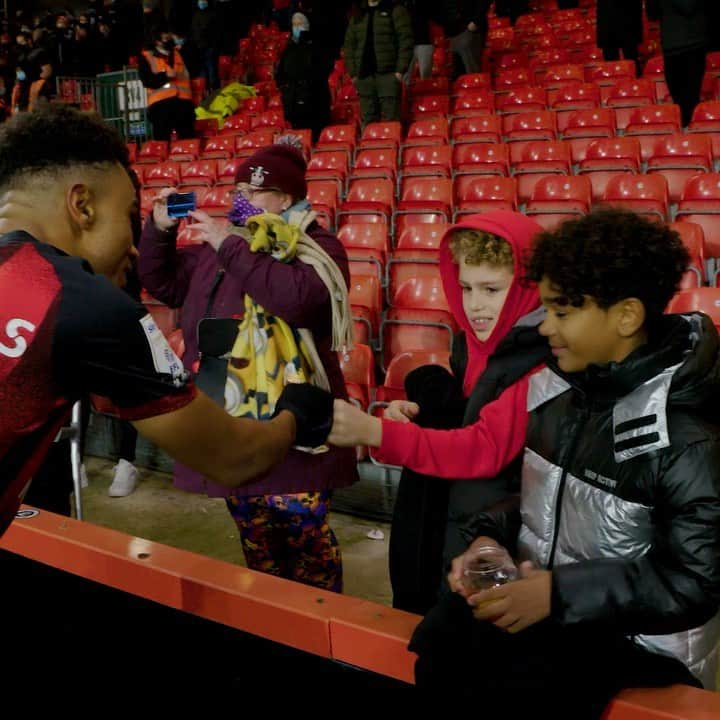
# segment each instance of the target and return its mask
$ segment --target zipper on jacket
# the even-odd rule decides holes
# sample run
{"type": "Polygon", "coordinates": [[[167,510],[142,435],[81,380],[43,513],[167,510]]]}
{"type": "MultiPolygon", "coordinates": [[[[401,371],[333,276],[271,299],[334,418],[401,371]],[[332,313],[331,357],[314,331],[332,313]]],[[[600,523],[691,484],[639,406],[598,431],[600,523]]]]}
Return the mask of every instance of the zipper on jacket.
{"type": "Polygon", "coordinates": [[[562,501],[569,467],[574,457],[580,435],[590,415],[590,407],[586,406],[583,410],[582,416],[566,453],[561,462],[563,468],[560,481],[555,505],[553,535],[550,552],[548,558],[547,569],[551,571],[553,567],[559,532],[562,501]]]}

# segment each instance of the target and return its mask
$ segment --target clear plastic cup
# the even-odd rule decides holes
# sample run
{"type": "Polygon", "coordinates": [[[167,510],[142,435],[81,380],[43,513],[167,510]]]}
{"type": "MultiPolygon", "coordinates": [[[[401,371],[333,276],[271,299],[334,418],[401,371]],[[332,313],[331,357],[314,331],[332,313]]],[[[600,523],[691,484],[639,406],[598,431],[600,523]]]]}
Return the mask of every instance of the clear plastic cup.
{"type": "Polygon", "coordinates": [[[516,579],[518,574],[517,569],[512,559],[505,549],[494,546],[479,546],[466,554],[463,565],[463,584],[467,590],[476,592],[505,584],[516,579]]]}

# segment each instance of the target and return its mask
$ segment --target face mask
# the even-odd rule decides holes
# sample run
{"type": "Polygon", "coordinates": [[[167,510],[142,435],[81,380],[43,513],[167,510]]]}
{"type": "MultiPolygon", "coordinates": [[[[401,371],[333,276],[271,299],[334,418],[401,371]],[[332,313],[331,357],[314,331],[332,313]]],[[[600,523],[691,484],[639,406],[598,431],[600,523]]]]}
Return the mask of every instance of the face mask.
{"type": "Polygon", "coordinates": [[[298,26],[293,26],[292,31],[293,39],[298,40],[303,32],[305,32],[305,28],[298,26]]]}
{"type": "Polygon", "coordinates": [[[244,197],[238,192],[233,199],[231,210],[228,215],[228,220],[235,225],[245,225],[248,218],[264,213],[264,211],[254,206],[244,197]]]}
{"type": "Polygon", "coordinates": [[[174,43],[176,47],[182,47],[185,43],[186,42],[185,38],[174,38],[174,43]]]}
{"type": "Polygon", "coordinates": [[[26,74],[25,72],[21,70],[17,70],[16,73],[16,79],[21,82],[26,80],[26,74]]]}
{"type": "Polygon", "coordinates": [[[200,0],[197,4],[198,8],[201,10],[206,10],[208,6],[208,2],[205,1],[207,0],[200,0]]]}

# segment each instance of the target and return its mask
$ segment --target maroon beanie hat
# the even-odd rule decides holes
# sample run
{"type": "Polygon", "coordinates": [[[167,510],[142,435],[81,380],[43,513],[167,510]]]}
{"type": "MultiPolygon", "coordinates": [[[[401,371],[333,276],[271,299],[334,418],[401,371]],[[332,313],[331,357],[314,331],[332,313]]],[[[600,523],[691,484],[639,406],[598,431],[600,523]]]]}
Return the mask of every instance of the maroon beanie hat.
{"type": "Polygon", "coordinates": [[[306,163],[301,153],[289,144],[274,144],[260,149],[242,163],[238,168],[235,179],[237,183],[246,183],[255,188],[269,188],[279,190],[290,195],[296,200],[305,198],[307,194],[307,186],[305,178],[306,163]]]}

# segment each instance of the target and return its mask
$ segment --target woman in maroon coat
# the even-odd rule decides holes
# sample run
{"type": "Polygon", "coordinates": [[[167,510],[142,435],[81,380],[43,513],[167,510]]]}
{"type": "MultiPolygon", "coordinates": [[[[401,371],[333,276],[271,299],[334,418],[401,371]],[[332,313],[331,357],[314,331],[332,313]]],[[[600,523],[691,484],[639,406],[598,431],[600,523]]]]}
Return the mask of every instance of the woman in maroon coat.
{"type": "MultiPolygon", "coordinates": [[[[198,324],[203,317],[240,318],[244,312],[246,294],[272,315],[282,319],[292,327],[310,329],[334,397],[348,398],[336,351],[332,350],[332,319],[330,291],[313,267],[301,261],[279,262],[268,253],[252,252],[246,239],[226,232],[226,227],[199,212],[193,214],[203,245],[176,248],[177,221],[167,217],[165,202],[156,202],[152,217],[146,222],[140,245],[139,273],[144,286],[153,296],[172,307],[181,307],[181,322],[186,348],[183,360],[186,368],[196,371],[198,358],[198,324]]],[[[175,486],[185,490],[224,497],[238,528],[248,567],[338,592],[342,590],[342,571],[339,547],[327,520],[332,489],[353,483],[358,478],[354,450],[331,448],[328,453],[310,454],[291,449],[285,461],[253,483],[242,487],[242,496],[214,484],[182,465],[175,466],[175,486]]],[[[306,197],[305,160],[289,145],[275,145],[259,150],[239,167],[236,181],[250,203],[260,211],[281,214],[309,209],[306,197]]],[[[314,222],[305,231],[335,263],[349,284],[348,260],[344,248],[333,234],[314,222]]]]}

